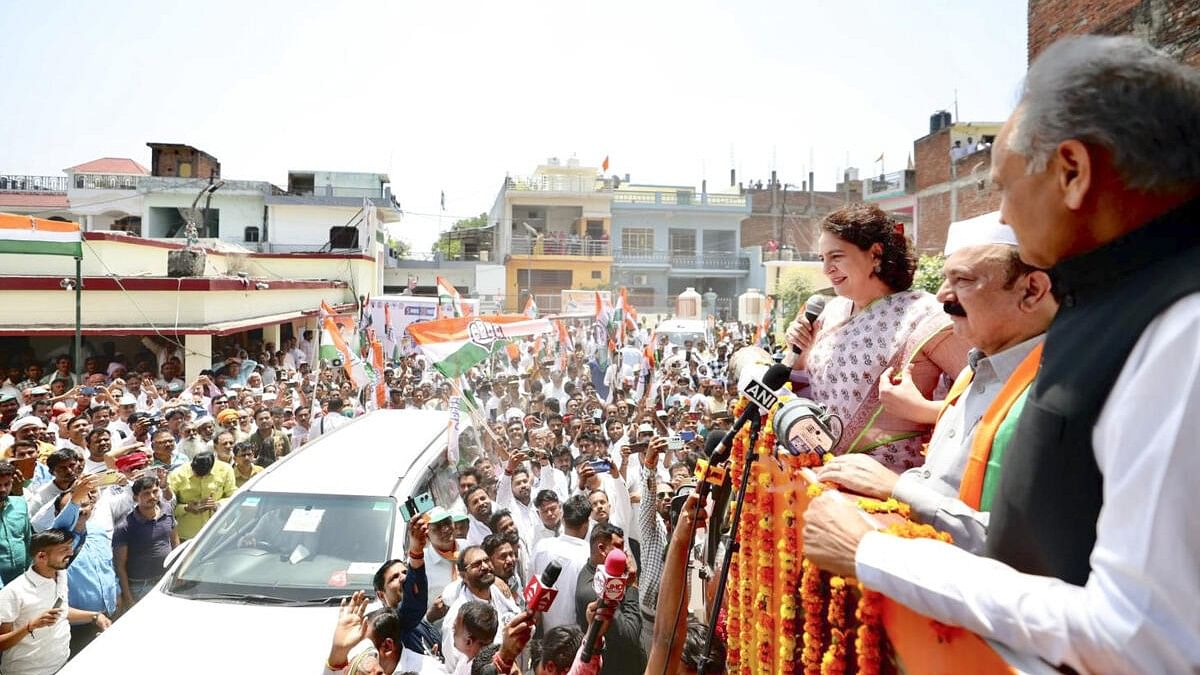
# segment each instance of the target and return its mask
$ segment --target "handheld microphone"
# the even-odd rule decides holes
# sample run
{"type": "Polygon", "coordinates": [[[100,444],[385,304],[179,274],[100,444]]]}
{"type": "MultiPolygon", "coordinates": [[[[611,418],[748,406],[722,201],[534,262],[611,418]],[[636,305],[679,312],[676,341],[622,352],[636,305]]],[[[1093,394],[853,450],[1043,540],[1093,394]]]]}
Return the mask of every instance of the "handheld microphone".
{"type": "Polygon", "coordinates": [[[594,589],[597,594],[599,605],[588,630],[583,650],[580,657],[582,663],[589,663],[595,654],[599,641],[608,628],[610,620],[600,615],[609,613],[601,610],[615,611],[624,597],[626,584],[627,557],[621,548],[613,548],[609,552],[602,567],[597,569],[594,579],[594,589]]]}
{"type": "Polygon", "coordinates": [[[558,593],[557,589],[553,588],[562,570],[561,564],[556,560],[548,564],[540,579],[535,576],[530,579],[524,588],[523,595],[526,608],[535,615],[547,611],[552,604],[558,593]]]}
{"type": "MultiPolygon", "coordinates": [[[[823,311],[828,300],[827,296],[821,295],[813,295],[806,301],[804,312],[806,319],[812,326],[823,311]]],[[[794,354],[801,354],[803,350],[792,344],[792,350],[794,354]]]]}

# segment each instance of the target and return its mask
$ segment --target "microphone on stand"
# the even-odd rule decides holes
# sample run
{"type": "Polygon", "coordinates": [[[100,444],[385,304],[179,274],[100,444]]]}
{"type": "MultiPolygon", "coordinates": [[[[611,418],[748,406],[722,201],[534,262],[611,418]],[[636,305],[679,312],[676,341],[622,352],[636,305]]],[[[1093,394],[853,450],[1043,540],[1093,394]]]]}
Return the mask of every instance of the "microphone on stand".
{"type": "Polygon", "coordinates": [[[615,612],[624,597],[626,586],[627,557],[622,549],[613,547],[608,554],[603,566],[597,569],[594,581],[594,587],[598,597],[598,607],[588,630],[583,649],[580,656],[581,663],[587,663],[591,661],[597,649],[599,641],[606,631],[610,623],[610,619],[602,617],[602,613],[609,614],[603,610],[615,612]]]}

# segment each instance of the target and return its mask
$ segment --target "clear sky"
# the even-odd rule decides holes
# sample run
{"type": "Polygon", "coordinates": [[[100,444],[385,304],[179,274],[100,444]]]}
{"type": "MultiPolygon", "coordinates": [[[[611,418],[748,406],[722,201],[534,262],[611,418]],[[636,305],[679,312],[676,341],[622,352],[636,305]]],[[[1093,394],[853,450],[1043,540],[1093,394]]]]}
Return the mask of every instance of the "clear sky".
{"type": "Polygon", "coordinates": [[[799,184],[813,166],[818,189],[830,189],[846,162],[871,174],[882,152],[887,170],[902,169],[934,110],[953,109],[956,88],[961,121],[1002,120],[1010,110],[1026,66],[1026,3],[1020,0],[728,1],[379,1],[27,2],[0,1],[5,102],[0,130],[0,172],[58,175],[66,167],[102,156],[127,156],[149,165],[147,142],[184,142],[217,156],[225,178],[285,182],[288,168],[387,172],[407,217],[393,233],[427,251],[441,225],[490,209],[505,173],[525,175],[551,155],[596,166],[609,155],[610,173],[629,174],[635,182],[725,187],[732,167],[741,180],[764,179],[774,167],[784,182],[799,184]],[[447,215],[439,219],[439,193],[445,190],[447,215]]]}

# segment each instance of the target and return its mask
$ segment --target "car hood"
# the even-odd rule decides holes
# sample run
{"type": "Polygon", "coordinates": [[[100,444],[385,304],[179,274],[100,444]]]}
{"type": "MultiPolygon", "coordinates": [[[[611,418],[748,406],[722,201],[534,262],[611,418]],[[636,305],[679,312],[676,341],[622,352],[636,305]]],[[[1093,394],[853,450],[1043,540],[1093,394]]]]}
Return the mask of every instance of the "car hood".
{"type": "Polygon", "coordinates": [[[129,663],[130,656],[145,663],[169,664],[172,675],[207,675],[217,670],[241,673],[320,673],[327,658],[339,610],[337,606],[293,607],[194,600],[165,594],[156,589],[147,595],[59,671],[60,675],[90,675],[115,671],[116,664],[129,663]]]}

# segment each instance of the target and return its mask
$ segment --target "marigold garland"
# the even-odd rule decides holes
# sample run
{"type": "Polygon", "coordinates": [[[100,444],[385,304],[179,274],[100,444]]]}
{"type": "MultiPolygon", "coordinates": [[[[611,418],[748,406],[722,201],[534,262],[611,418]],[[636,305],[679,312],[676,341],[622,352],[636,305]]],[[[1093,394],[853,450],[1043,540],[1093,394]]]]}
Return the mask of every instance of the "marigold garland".
{"type": "Polygon", "coordinates": [[[862,509],[868,513],[876,514],[883,513],[896,513],[901,516],[907,518],[911,511],[910,506],[893,498],[882,500],[866,497],[859,497],[856,504],[862,509]]]}
{"type": "Polygon", "coordinates": [[[867,589],[859,584],[860,599],[854,616],[859,623],[856,633],[855,644],[856,667],[858,675],[876,675],[881,672],[883,656],[882,645],[884,638],[882,628],[882,595],[867,589]]]}

